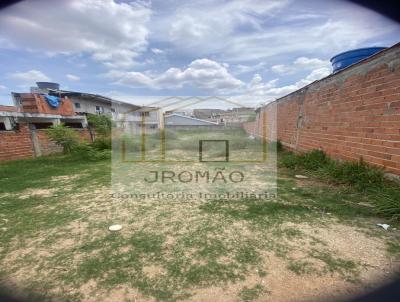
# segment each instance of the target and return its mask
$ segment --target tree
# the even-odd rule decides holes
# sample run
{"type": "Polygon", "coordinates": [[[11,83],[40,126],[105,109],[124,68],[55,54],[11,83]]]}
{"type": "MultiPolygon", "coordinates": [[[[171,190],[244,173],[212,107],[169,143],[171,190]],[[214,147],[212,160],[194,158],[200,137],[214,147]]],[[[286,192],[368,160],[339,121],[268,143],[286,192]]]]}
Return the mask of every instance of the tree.
{"type": "Polygon", "coordinates": [[[44,130],[48,137],[58,145],[62,146],[64,154],[66,154],[71,153],[71,152],[79,143],[79,137],[75,130],[72,129],[68,127],[63,124],[57,124],[59,125],[54,125],[49,128],[44,130]]]}
{"type": "Polygon", "coordinates": [[[93,127],[96,133],[96,137],[93,143],[93,147],[100,150],[109,149],[111,149],[111,135],[112,121],[110,117],[111,116],[103,115],[97,115],[89,114],[87,117],[90,126],[93,127]]]}
{"type": "Polygon", "coordinates": [[[93,127],[98,135],[103,137],[107,137],[111,135],[111,132],[112,122],[110,117],[106,115],[98,115],[90,114],[86,117],[89,123],[89,125],[93,127]]]}

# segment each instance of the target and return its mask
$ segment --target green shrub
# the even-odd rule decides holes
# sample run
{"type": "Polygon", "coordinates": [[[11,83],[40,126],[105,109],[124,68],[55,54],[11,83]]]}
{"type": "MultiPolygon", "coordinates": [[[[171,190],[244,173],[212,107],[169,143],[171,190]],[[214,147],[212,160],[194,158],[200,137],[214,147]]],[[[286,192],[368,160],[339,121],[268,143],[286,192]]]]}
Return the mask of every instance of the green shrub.
{"type": "Polygon", "coordinates": [[[382,214],[390,217],[394,220],[400,221],[400,188],[393,186],[389,187],[387,186],[382,189],[377,189],[377,195],[376,193],[377,199],[375,205],[376,205],[375,212],[378,214],[382,214]]]}
{"type": "Polygon", "coordinates": [[[269,150],[278,152],[282,152],[283,151],[283,147],[281,142],[279,139],[278,141],[274,141],[269,143],[268,146],[269,150]]]}
{"type": "Polygon", "coordinates": [[[111,149],[112,146],[111,137],[99,137],[95,139],[92,144],[93,148],[94,148],[98,150],[107,150],[111,149]]]}
{"type": "Polygon", "coordinates": [[[74,148],[72,153],[76,158],[83,159],[91,161],[96,161],[100,160],[109,159],[111,158],[111,150],[106,149],[102,150],[101,150],[94,148],[92,144],[85,143],[81,143],[74,148]]]}
{"type": "Polygon", "coordinates": [[[330,163],[330,160],[323,151],[319,150],[314,150],[312,151],[304,154],[300,156],[300,162],[302,166],[306,169],[310,170],[314,170],[314,171],[322,168],[326,166],[330,163]]]}
{"type": "Polygon", "coordinates": [[[341,182],[357,186],[358,189],[363,190],[369,188],[380,187],[384,182],[384,174],[382,170],[371,166],[366,163],[361,159],[359,162],[346,161],[340,162],[336,161],[329,164],[326,168],[328,175],[332,178],[341,182]]]}
{"type": "Polygon", "coordinates": [[[283,165],[289,168],[296,169],[303,168],[303,169],[315,171],[320,169],[329,165],[331,161],[322,150],[313,150],[312,152],[297,155],[292,153],[288,153],[284,154],[281,161],[283,165]]]}
{"type": "Polygon", "coordinates": [[[378,187],[382,185],[384,181],[384,176],[383,171],[375,167],[369,165],[362,160],[357,162],[351,161],[337,161],[331,160],[322,150],[314,150],[307,153],[297,155],[290,152],[284,154],[281,159],[281,163],[286,167],[293,169],[303,169],[311,171],[318,171],[321,175],[326,176],[338,182],[357,186],[360,189],[364,189],[372,187],[378,187]]]}
{"type": "Polygon", "coordinates": [[[374,197],[375,210],[376,214],[387,216],[393,219],[400,220],[400,189],[398,185],[385,180],[383,170],[367,164],[362,159],[358,162],[346,161],[337,161],[329,159],[324,152],[316,150],[308,153],[297,155],[291,152],[287,152],[281,155],[280,162],[283,166],[293,169],[300,169],[312,171],[319,177],[326,178],[334,182],[342,184],[350,185],[357,190],[361,192],[365,192],[374,197]]]}
{"type": "Polygon", "coordinates": [[[89,125],[95,129],[97,135],[105,137],[107,137],[111,135],[112,121],[110,116],[105,115],[101,115],[89,114],[87,118],[89,125]]]}
{"type": "Polygon", "coordinates": [[[298,156],[291,152],[287,152],[282,155],[280,159],[280,163],[285,167],[290,169],[294,169],[298,168],[298,164],[299,160],[298,161],[298,156]]]}
{"type": "Polygon", "coordinates": [[[277,146],[276,145],[277,149],[276,147],[277,152],[281,152],[285,149],[283,149],[283,145],[281,141],[279,140],[276,142],[277,146]]]}
{"type": "Polygon", "coordinates": [[[97,150],[93,149],[88,152],[88,159],[92,161],[97,161],[102,160],[111,159],[111,150],[97,150]]]}
{"type": "Polygon", "coordinates": [[[87,117],[90,126],[95,129],[96,135],[96,137],[93,143],[93,147],[96,149],[100,150],[104,150],[111,149],[112,144],[111,141],[111,134],[112,124],[111,117],[106,115],[99,115],[89,114],[87,117]]]}
{"type": "Polygon", "coordinates": [[[71,152],[79,143],[79,137],[76,131],[68,127],[67,127],[63,124],[57,124],[59,125],[54,125],[49,128],[44,130],[48,137],[58,145],[62,146],[64,154],[66,154],[71,153],[71,152]]]}

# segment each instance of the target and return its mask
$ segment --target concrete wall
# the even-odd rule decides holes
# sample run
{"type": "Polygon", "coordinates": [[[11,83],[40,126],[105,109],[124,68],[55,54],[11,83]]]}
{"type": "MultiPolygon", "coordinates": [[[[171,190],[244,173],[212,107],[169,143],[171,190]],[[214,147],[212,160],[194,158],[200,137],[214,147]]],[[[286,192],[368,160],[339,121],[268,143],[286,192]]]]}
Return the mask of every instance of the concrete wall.
{"type": "Polygon", "coordinates": [[[74,111],[77,112],[96,114],[96,106],[102,106],[104,110],[104,113],[111,113],[111,104],[94,100],[91,100],[80,97],[72,96],[70,97],[72,104],[73,102],[74,111]],[[77,108],[75,104],[77,103],[81,104],[80,105],[80,108],[77,108]]]}
{"type": "MultiPolygon", "coordinates": [[[[62,152],[62,148],[50,140],[44,132],[43,130],[32,130],[27,123],[19,123],[19,130],[4,131],[0,131],[0,161],[12,160],[47,155],[53,153],[62,152]]],[[[91,140],[89,131],[86,129],[75,129],[80,135],[81,139],[89,141],[91,140]]]]}
{"type": "Polygon", "coordinates": [[[276,123],[276,138],[280,140],[284,146],[296,151],[307,151],[315,149],[322,149],[330,156],[337,159],[350,160],[358,160],[362,157],[366,162],[383,168],[387,171],[400,175],[400,43],[378,54],[339,72],[307,86],[263,107],[257,115],[256,121],[244,125],[245,131],[256,136],[262,136],[265,123],[268,140],[273,140],[270,135],[275,132],[270,130],[276,123]]]}
{"type": "Polygon", "coordinates": [[[110,114],[113,112],[112,109],[117,113],[121,113],[132,112],[140,108],[134,105],[122,103],[116,103],[112,104],[98,100],[85,98],[86,97],[74,96],[70,96],[73,106],[75,112],[84,113],[97,114],[96,106],[101,106],[104,110],[104,114],[110,114]],[[76,108],[76,103],[80,103],[80,108],[76,108]]]}

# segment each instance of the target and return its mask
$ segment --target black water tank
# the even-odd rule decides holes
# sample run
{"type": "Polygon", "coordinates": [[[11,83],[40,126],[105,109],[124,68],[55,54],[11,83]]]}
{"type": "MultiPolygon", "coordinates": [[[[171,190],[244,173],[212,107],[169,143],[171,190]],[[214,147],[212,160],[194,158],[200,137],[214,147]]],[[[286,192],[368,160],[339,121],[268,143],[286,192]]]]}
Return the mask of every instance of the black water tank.
{"type": "Polygon", "coordinates": [[[42,89],[46,89],[59,90],[60,86],[59,83],[49,82],[36,82],[36,83],[38,87],[38,88],[42,89]]]}

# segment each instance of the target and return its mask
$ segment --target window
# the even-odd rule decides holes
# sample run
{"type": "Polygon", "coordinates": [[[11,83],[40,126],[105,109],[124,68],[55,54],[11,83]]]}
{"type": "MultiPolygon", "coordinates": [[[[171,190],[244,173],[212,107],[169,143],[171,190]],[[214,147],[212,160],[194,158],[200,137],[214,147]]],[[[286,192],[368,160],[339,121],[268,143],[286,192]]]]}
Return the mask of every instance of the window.
{"type": "Polygon", "coordinates": [[[80,103],[74,103],[74,105],[76,109],[80,109],[81,107],[80,103]]]}
{"type": "Polygon", "coordinates": [[[31,124],[33,125],[35,129],[47,129],[51,127],[52,125],[53,127],[53,123],[49,123],[43,122],[41,123],[35,123],[31,124]]]}
{"type": "Polygon", "coordinates": [[[116,112],[115,108],[111,108],[111,112],[116,112]]]}
{"type": "Polygon", "coordinates": [[[16,123],[14,118],[12,117],[1,117],[0,115],[0,131],[8,131],[16,129],[16,123]]]}
{"type": "Polygon", "coordinates": [[[136,116],[139,116],[144,117],[142,116],[146,117],[150,116],[150,112],[144,112],[138,111],[134,113],[136,116]]]}
{"type": "Polygon", "coordinates": [[[96,106],[96,113],[104,113],[104,107],[100,106],[96,106]]]}
{"type": "Polygon", "coordinates": [[[66,126],[71,128],[82,129],[83,127],[82,123],[76,122],[66,122],[65,125],[66,126]]]}
{"type": "Polygon", "coordinates": [[[149,112],[140,112],[140,116],[148,117],[150,114],[149,112]]]}

